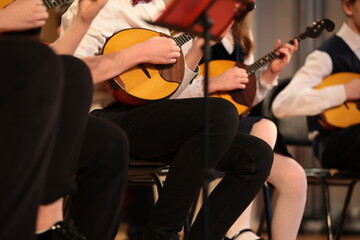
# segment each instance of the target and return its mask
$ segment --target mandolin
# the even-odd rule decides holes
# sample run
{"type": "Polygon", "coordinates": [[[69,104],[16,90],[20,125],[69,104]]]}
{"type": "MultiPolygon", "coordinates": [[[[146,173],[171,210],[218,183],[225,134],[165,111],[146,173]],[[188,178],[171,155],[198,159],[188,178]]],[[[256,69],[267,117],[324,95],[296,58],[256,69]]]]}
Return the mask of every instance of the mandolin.
{"type": "MultiPolygon", "coordinates": [[[[239,115],[245,115],[251,108],[255,98],[257,85],[256,82],[255,72],[262,67],[270,62],[277,57],[278,57],[277,50],[274,50],[248,66],[238,62],[229,60],[214,60],[209,62],[209,78],[214,77],[219,75],[228,69],[235,66],[245,69],[248,75],[249,81],[247,84],[245,89],[240,89],[229,91],[222,91],[214,93],[209,96],[214,97],[218,97],[223,98],[233,103],[237,109],[239,115]]],[[[335,25],[331,20],[327,19],[323,19],[316,22],[314,22],[312,27],[308,27],[305,32],[303,32],[293,39],[288,42],[292,44],[294,39],[295,39],[299,42],[307,38],[317,38],[325,28],[328,31],[333,31],[335,25]]],[[[204,75],[204,63],[200,67],[200,75],[204,75]]]]}
{"type": "MultiPolygon", "coordinates": [[[[340,128],[345,128],[360,123],[360,100],[355,101],[348,101],[341,105],[325,110],[320,116],[319,120],[320,124],[330,129],[335,127],[340,128]]],[[[347,83],[355,78],[360,78],[360,74],[356,73],[342,72],[344,73],[336,73],[329,76],[323,79],[322,83],[315,87],[315,89],[321,89],[325,87],[341,84],[347,83]]]]}
{"type": "MultiPolygon", "coordinates": [[[[164,65],[144,63],[133,67],[113,78],[104,82],[106,88],[116,100],[126,105],[137,106],[168,98],[178,89],[184,77],[185,65],[183,54],[181,50],[181,55],[174,64],[168,64],[164,65]]],[[[148,29],[135,28],[133,29],[126,29],[119,32],[110,37],[104,45],[103,54],[107,54],[115,52],[144,41],[156,36],[169,37],[168,35],[148,29]]],[[[172,38],[180,47],[193,38],[191,35],[185,33],[172,38]]]]}

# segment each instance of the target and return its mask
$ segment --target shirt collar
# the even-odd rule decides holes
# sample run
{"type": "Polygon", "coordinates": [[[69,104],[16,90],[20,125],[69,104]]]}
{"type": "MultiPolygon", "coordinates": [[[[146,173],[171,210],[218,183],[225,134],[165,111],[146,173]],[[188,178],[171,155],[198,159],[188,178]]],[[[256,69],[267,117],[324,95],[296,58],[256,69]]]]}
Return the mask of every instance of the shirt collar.
{"type": "Polygon", "coordinates": [[[344,22],[337,34],[338,36],[342,38],[360,60],[360,35],[355,32],[345,23],[344,22]]]}
{"type": "Polygon", "coordinates": [[[228,31],[225,36],[221,39],[221,42],[224,47],[230,56],[232,54],[235,48],[234,47],[234,40],[232,36],[231,31],[228,31]]]}

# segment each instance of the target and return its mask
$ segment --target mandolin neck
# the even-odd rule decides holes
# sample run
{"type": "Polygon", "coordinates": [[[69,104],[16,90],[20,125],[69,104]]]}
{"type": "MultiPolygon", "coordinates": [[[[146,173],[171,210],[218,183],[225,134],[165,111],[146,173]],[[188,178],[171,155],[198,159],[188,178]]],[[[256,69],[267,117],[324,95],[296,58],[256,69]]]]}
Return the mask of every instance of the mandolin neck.
{"type": "Polygon", "coordinates": [[[173,39],[177,44],[180,47],[186,43],[187,42],[194,38],[194,37],[186,33],[182,33],[184,34],[179,35],[181,36],[173,37],[173,39]]]}
{"type": "Polygon", "coordinates": [[[49,9],[54,8],[57,6],[58,6],[70,0],[43,0],[44,5],[49,9]]]}
{"type": "MultiPolygon", "coordinates": [[[[244,68],[246,69],[247,74],[253,74],[259,69],[276,58],[277,57],[278,57],[277,51],[278,53],[278,49],[275,50],[264,56],[252,64],[244,68]]],[[[307,38],[306,34],[300,34],[300,35],[296,37],[288,42],[289,43],[293,44],[293,43],[295,39],[299,42],[307,38]]]]}

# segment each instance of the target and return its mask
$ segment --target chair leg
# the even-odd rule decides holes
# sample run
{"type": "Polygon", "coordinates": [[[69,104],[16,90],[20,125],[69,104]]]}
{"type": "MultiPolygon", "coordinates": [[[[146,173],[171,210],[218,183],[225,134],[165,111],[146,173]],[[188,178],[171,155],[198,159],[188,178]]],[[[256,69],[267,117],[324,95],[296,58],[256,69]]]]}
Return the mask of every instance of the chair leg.
{"type": "Polygon", "coordinates": [[[337,229],[336,236],[336,240],[340,240],[342,234],[343,228],[344,223],[348,208],[352,195],[354,188],[355,185],[357,181],[355,180],[354,180],[349,183],[348,189],[344,203],[343,207],[339,224],[337,229]]]}
{"type": "Polygon", "coordinates": [[[327,227],[328,236],[328,240],[333,240],[332,223],[331,212],[330,201],[328,185],[327,186],[326,180],[321,177],[318,178],[318,179],[322,187],[324,204],[325,216],[326,223],[327,227]]]}
{"type": "Polygon", "coordinates": [[[265,183],[262,189],[263,193],[264,207],[264,212],[261,218],[259,226],[257,233],[257,235],[260,235],[262,233],[262,229],[264,218],[265,218],[267,230],[268,238],[270,240],[272,239],[271,224],[272,219],[271,202],[271,192],[270,188],[267,183],[265,183]]]}

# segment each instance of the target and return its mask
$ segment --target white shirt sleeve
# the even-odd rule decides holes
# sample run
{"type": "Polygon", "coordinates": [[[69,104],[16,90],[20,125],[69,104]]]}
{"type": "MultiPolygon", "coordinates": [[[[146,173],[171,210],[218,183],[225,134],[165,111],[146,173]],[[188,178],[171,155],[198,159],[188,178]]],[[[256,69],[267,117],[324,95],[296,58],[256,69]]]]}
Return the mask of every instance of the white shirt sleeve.
{"type": "Polygon", "coordinates": [[[179,98],[177,99],[186,98],[195,98],[204,97],[204,93],[203,88],[204,88],[203,83],[203,77],[201,74],[199,77],[194,79],[191,84],[187,85],[185,89],[179,94],[175,97],[173,98],[179,98]]]}
{"type": "MultiPolygon", "coordinates": [[[[161,27],[158,27],[152,24],[147,23],[145,20],[150,21],[154,20],[159,13],[165,8],[164,2],[161,0],[154,0],[150,3],[146,4],[140,4],[134,8],[128,0],[110,0],[100,11],[93,21],[88,31],[80,43],[75,55],[75,56],[80,57],[93,56],[100,55],[105,44],[108,38],[120,31],[131,28],[143,28],[160,32],[162,32],[168,35],[170,34],[169,30],[161,27]]],[[[62,24],[61,29],[63,31],[68,28],[77,11],[78,0],[75,0],[74,2],[62,17],[62,24]]]]}
{"type": "MultiPolygon", "coordinates": [[[[195,78],[199,71],[197,68],[195,72],[190,69],[185,62],[185,73],[182,82],[179,87],[176,91],[170,98],[171,99],[185,98],[196,97],[201,97],[196,95],[198,94],[190,93],[193,91],[200,91],[197,89],[193,87],[195,87],[194,83],[191,83],[191,81],[195,78]]],[[[202,95],[203,97],[203,92],[201,89],[202,95]]]]}
{"type": "MultiPolygon", "coordinates": [[[[195,71],[192,71],[187,65],[185,60],[185,68],[184,77],[179,87],[176,91],[169,99],[186,98],[188,94],[189,96],[188,97],[196,97],[196,95],[192,95],[193,94],[188,93],[190,86],[192,85],[191,82],[199,73],[199,68],[195,69],[195,71]]],[[[193,40],[186,42],[182,47],[182,49],[184,56],[187,54],[191,47],[193,43],[193,40]]]]}
{"type": "Polygon", "coordinates": [[[320,84],[325,77],[329,76],[332,72],[332,61],[329,55],[322,51],[316,50],[307,56],[304,66],[298,70],[287,87],[281,92],[278,95],[273,102],[272,109],[276,117],[281,118],[295,116],[310,116],[319,114],[328,108],[342,104],[346,99],[345,89],[343,84],[326,87],[318,90],[314,89],[314,87],[320,84]]]}
{"type": "Polygon", "coordinates": [[[275,86],[278,85],[278,78],[280,77],[276,76],[276,77],[271,84],[264,81],[262,77],[262,73],[266,70],[268,65],[267,65],[265,66],[264,66],[255,72],[256,83],[257,83],[255,99],[254,98],[253,106],[254,106],[263,100],[271,89],[275,86]]]}

